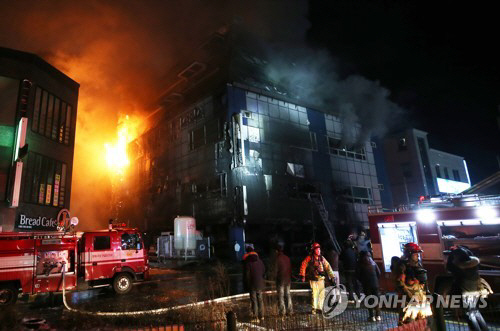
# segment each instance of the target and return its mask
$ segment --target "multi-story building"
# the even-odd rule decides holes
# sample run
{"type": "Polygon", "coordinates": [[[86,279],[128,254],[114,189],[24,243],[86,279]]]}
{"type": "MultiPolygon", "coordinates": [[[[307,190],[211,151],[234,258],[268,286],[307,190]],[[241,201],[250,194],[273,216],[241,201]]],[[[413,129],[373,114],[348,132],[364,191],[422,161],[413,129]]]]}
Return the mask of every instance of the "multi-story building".
{"type": "Polygon", "coordinates": [[[71,79],[36,55],[0,47],[0,202],[0,231],[56,230],[56,219],[61,209],[69,208],[70,199],[73,157],[79,84],[71,79]]]}
{"type": "MultiPolygon", "coordinates": [[[[355,146],[345,146],[341,134],[346,130],[360,130],[360,126],[345,128],[333,109],[321,109],[292,97],[271,82],[258,77],[260,59],[240,52],[237,58],[223,57],[223,61],[217,62],[218,57],[202,56],[172,75],[175,79],[167,88],[161,99],[162,105],[152,116],[154,124],[151,129],[130,145],[130,153],[135,161],[125,194],[124,213],[137,225],[149,231],[172,229],[175,215],[193,215],[206,235],[212,235],[217,243],[258,242],[261,246],[280,236],[288,243],[298,243],[323,237],[326,232],[316,202],[324,206],[328,212],[328,221],[333,223],[339,235],[345,235],[352,227],[367,226],[367,205],[380,203],[380,194],[371,141],[365,141],[355,146]],[[245,66],[254,68],[245,71],[245,66]]],[[[225,36],[217,33],[215,40],[223,45],[225,36]]],[[[214,48],[204,46],[203,50],[214,48]]]]}
{"type": "Polygon", "coordinates": [[[427,137],[427,132],[415,129],[408,130],[391,135],[384,140],[384,149],[385,161],[388,174],[394,207],[416,203],[421,196],[429,196],[444,193],[459,193],[471,186],[466,163],[463,157],[429,148],[427,137]]]}

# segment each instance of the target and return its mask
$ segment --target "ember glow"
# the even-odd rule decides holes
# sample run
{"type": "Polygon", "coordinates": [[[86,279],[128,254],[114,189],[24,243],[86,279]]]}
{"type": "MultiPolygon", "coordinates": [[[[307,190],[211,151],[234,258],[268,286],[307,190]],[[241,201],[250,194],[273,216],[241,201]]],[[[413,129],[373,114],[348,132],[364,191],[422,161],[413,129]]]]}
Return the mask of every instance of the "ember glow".
{"type": "Polygon", "coordinates": [[[137,118],[133,120],[127,115],[120,117],[117,132],[117,139],[115,143],[107,143],[104,145],[106,150],[106,160],[108,168],[112,174],[122,177],[130,163],[127,153],[127,147],[128,143],[137,138],[139,134],[138,130],[140,126],[141,121],[137,118]]]}

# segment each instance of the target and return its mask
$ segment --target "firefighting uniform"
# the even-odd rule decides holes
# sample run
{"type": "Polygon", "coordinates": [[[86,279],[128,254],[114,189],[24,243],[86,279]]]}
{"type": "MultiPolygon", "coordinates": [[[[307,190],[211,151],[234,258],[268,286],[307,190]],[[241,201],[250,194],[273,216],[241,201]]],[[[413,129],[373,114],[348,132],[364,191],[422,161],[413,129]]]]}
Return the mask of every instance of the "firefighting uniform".
{"type": "Polygon", "coordinates": [[[324,288],[325,272],[330,279],[337,281],[335,277],[334,273],[330,265],[326,259],[322,256],[317,256],[313,254],[309,256],[304,259],[301,265],[300,272],[301,277],[306,277],[306,270],[309,268],[307,275],[312,291],[312,306],[313,312],[317,309],[321,310],[323,308],[324,296],[324,288]]]}

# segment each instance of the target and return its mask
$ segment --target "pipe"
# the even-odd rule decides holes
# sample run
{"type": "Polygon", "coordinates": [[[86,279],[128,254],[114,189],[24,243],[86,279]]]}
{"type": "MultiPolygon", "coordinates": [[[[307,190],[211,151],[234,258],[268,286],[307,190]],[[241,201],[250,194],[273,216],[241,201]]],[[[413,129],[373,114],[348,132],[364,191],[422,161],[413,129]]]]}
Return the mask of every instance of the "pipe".
{"type": "MultiPolygon", "coordinates": [[[[62,273],[63,301],[65,308],[72,312],[76,312],[84,314],[90,314],[100,316],[135,316],[149,314],[160,314],[180,309],[199,306],[207,304],[220,303],[232,300],[236,300],[245,298],[249,298],[249,293],[245,293],[208,300],[170,307],[147,310],[138,311],[130,312],[93,312],[80,310],[70,307],[67,302],[65,292],[65,263],[62,269],[62,273]]],[[[296,290],[291,290],[292,293],[307,293],[312,291],[309,289],[300,289],[296,290]]],[[[268,294],[275,293],[275,291],[264,291],[263,294],[268,294]]]]}

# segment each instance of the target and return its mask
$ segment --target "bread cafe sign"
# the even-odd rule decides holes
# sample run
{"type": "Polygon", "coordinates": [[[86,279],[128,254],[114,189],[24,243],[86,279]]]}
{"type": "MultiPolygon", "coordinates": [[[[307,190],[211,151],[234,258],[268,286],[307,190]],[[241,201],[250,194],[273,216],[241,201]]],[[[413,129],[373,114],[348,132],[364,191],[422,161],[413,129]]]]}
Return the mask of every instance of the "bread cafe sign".
{"type": "Polygon", "coordinates": [[[20,214],[17,220],[15,225],[16,229],[27,231],[61,231],[61,227],[60,222],[65,222],[67,217],[69,220],[69,213],[67,209],[63,209],[57,214],[59,215],[55,218],[43,216],[35,216],[23,214],[20,214]]]}

